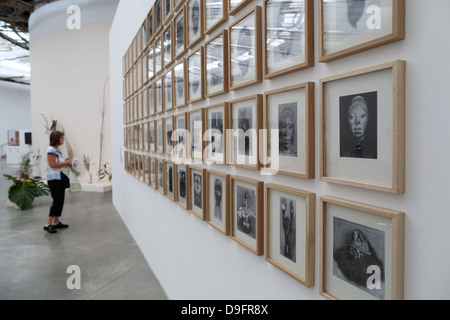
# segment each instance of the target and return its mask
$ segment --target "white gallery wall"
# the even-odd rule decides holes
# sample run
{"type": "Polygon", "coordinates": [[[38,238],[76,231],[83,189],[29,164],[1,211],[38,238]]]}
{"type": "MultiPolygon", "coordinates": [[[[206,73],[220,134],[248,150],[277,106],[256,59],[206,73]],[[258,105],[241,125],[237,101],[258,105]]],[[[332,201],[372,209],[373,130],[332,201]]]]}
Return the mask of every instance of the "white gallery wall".
{"type": "MultiPolygon", "coordinates": [[[[53,119],[57,121],[57,130],[64,130],[75,157],[83,159],[83,155],[92,156],[91,171],[94,175],[97,171],[100,159],[100,136],[103,132],[102,158],[101,163],[111,163],[109,80],[108,34],[118,2],[117,0],[96,0],[92,1],[82,0],[70,1],[62,0],[40,7],[30,16],[30,49],[32,74],[31,91],[33,150],[44,156],[49,143],[45,125],[51,126],[53,119]],[[102,132],[102,119],[104,123],[102,132]]],[[[45,172],[46,161],[41,161],[41,172],[45,172]]],[[[63,152],[67,156],[68,150],[63,146],[63,152]]],[[[89,179],[86,174],[80,179],[89,179]]]]}
{"type": "MultiPolygon", "coordinates": [[[[432,4],[421,0],[406,0],[406,39],[328,63],[318,63],[318,1],[314,1],[315,7],[315,66],[311,68],[211,99],[186,106],[178,111],[185,111],[219,102],[309,81],[315,82],[315,178],[309,180],[286,176],[263,176],[254,170],[221,166],[220,171],[241,175],[268,183],[272,182],[316,193],[315,258],[315,285],[308,289],[264,260],[264,256],[257,256],[230,238],[225,236],[178,205],[128,174],[124,171],[123,98],[122,59],[152,5],[154,0],[128,0],[120,2],[109,35],[111,94],[111,154],[114,168],[113,191],[113,202],[170,299],[323,299],[319,294],[319,198],[328,195],[399,211],[405,213],[404,299],[449,299],[450,234],[448,230],[450,223],[450,169],[449,127],[450,75],[450,44],[441,33],[450,27],[447,16],[450,8],[448,0],[433,0],[432,4]],[[392,61],[398,59],[406,60],[406,98],[405,193],[399,195],[322,182],[319,178],[319,79],[392,61]]],[[[248,10],[244,9],[241,13],[229,19],[225,27],[248,10]]],[[[247,8],[263,3],[259,0],[254,0],[247,8]]]]}

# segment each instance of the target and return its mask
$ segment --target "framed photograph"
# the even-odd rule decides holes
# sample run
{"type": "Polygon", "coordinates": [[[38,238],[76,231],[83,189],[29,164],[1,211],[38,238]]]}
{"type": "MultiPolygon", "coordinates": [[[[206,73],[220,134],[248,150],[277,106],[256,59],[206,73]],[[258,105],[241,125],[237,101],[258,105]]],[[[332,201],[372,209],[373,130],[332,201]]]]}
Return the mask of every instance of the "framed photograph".
{"type": "Polygon", "coordinates": [[[187,116],[185,112],[183,112],[174,116],[174,130],[173,139],[176,141],[173,141],[173,148],[176,149],[172,152],[172,156],[183,158],[188,158],[188,149],[186,145],[188,136],[187,133],[187,116]]]}
{"type": "Polygon", "coordinates": [[[204,33],[207,35],[211,34],[215,30],[221,25],[228,19],[227,2],[229,0],[205,0],[205,7],[203,20],[204,24],[204,33]]]}
{"type": "Polygon", "coordinates": [[[157,152],[160,153],[164,153],[164,142],[163,123],[163,118],[162,118],[155,120],[156,122],[156,130],[157,152]]]}
{"type": "Polygon", "coordinates": [[[315,194],[304,191],[273,184],[265,184],[265,191],[266,210],[265,221],[266,228],[265,233],[265,260],[284,272],[307,287],[314,287],[315,245],[315,194]]]}
{"type": "Polygon", "coordinates": [[[205,83],[205,97],[209,97],[228,92],[229,88],[228,75],[228,30],[224,30],[219,33],[213,38],[209,40],[205,44],[205,49],[204,68],[206,76],[204,83],[205,83]]]}
{"type": "Polygon", "coordinates": [[[163,10],[161,0],[155,0],[155,2],[153,8],[155,19],[155,33],[158,33],[160,30],[163,24],[163,18],[162,13],[163,10]]]}
{"type": "Polygon", "coordinates": [[[190,134],[190,141],[189,145],[190,149],[188,155],[194,159],[202,160],[204,146],[203,135],[205,126],[205,122],[204,109],[200,108],[186,113],[187,117],[187,126],[188,124],[187,130],[190,134]]]}
{"type": "Polygon", "coordinates": [[[143,156],[139,154],[137,156],[136,154],[137,172],[137,177],[139,181],[145,182],[144,175],[144,169],[143,156]]]}
{"type": "Polygon", "coordinates": [[[206,206],[206,182],[205,182],[207,170],[200,167],[192,166],[188,166],[188,174],[190,183],[189,202],[188,200],[189,205],[188,210],[203,221],[206,220],[205,208],[206,206]]]}
{"type": "Polygon", "coordinates": [[[327,299],[342,300],[402,300],[404,288],[404,213],[396,211],[360,203],[323,195],[320,199],[320,262],[319,293],[327,299]]]}
{"type": "Polygon", "coordinates": [[[164,69],[162,69],[163,63],[163,58],[162,53],[163,55],[162,41],[160,35],[156,40],[154,46],[154,70],[155,75],[159,73],[164,69]]]}
{"type": "Polygon", "coordinates": [[[160,113],[164,111],[163,104],[163,78],[161,77],[156,80],[154,84],[155,90],[155,113],[160,113]]]}
{"type": "Polygon", "coordinates": [[[150,115],[150,112],[148,102],[148,88],[146,87],[145,86],[141,92],[142,98],[142,102],[143,118],[147,119],[150,115]]]}
{"type": "Polygon", "coordinates": [[[192,103],[204,99],[203,84],[203,80],[204,74],[202,69],[204,56],[204,47],[202,47],[196,51],[189,56],[186,60],[187,66],[187,95],[188,93],[187,102],[192,103]]]}
{"type": "Polygon", "coordinates": [[[178,59],[186,50],[186,27],[185,20],[186,22],[185,13],[185,8],[183,7],[176,15],[174,21],[174,55],[174,59],[178,59]]]}
{"type": "Polygon", "coordinates": [[[148,91],[148,105],[150,117],[156,113],[155,96],[155,92],[154,83],[153,83],[149,85],[147,89],[148,91]]]}
{"type": "Polygon", "coordinates": [[[163,101],[164,101],[163,109],[166,111],[170,110],[174,108],[173,89],[173,75],[172,77],[173,72],[171,68],[164,76],[163,83],[163,91],[164,97],[163,101]]]}
{"type": "Polygon", "coordinates": [[[227,0],[228,2],[228,10],[229,15],[234,15],[243,8],[251,2],[253,1],[251,0],[227,0]]]}
{"type": "Polygon", "coordinates": [[[264,44],[264,78],[271,78],[310,67],[314,65],[314,0],[294,0],[290,1],[274,0],[269,0],[264,2],[265,21],[264,44]]]}
{"type": "Polygon", "coordinates": [[[231,235],[230,234],[230,189],[229,191],[231,175],[219,171],[207,170],[205,181],[206,185],[206,191],[205,218],[208,224],[209,224],[227,236],[231,235]]]}
{"type": "Polygon", "coordinates": [[[304,178],[314,178],[314,147],[315,143],[314,128],[314,82],[309,82],[281,89],[265,92],[264,97],[265,127],[267,134],[267,152],[262,153],[270,158],[264,160],[265,170],[271,172],[292,175],[304,178]]]}
{"type": "Polygon", "coordinates": [[[153,6],[149,11],[148,15],[147,16],[147,22],[148,32],[147,30],[148,38],[148,43],[151,43],[153,40],[155,26],[154,25],[155,20],[154,17],[154,13],[153,6]]]}
{"type": "Polygon", "coordinates": [[[328,62],[390,43],[401,40],[405,38],[405,0],[380,0],[376,1],[356,0],[339,1],[337,0],[325,1],[321,0],[319,3],[319,62],[328,62]]]}
{"type": "Polygon", "coordinates": [[[171,17],[173,12],[172,9],[173,6],[172,1],[174,0],[163,0],[163,20],[165,24],[171,17]]]}
{"type": "Polygon", "coordinates": [[[185,2],[185,0],[173,0],[173,11],[178,11],[182,6],[185,2]]]}
{"type": "Polygon", "coordinates": [[[189,176],[187,173],[188,165],[178,164],[179,165],[174,164],[174,168],[176,169],[175,174],[175,180],[176,178],[175,185],[176,185],[175,202],[181,206],[186,209],[188,208],[188,195],[190,191],[189,189],[190,185],[189,180],[189,176]]]}
{"type": "Polygon", "coordinates": [[[320,80],[321,103],[320,134],[320,177],[322,181],[347,185],[385,192],[400,194],[404,193],[405,183],[404,165],[405,157],[405,75],[406,61],[398,60],[372,67],[326,78],[320,80]]]}
{"type": "Polygon", "coordinates": [[[165,154],[171,155],[173,146],[172,137],[174,116],[168,116],[164,118],[164,140],[165,145],[164,150],[165,154]]]}
{"type": "Polygon", "coordinates": [[[151,120],[149,123],[149,151],[152,152],[156,152],[156,133],[155,126],[156,120],[151,120]]]}
{"type": "Polygon", "coordinates": [[[144,162],[144,169],[145,181],[147,185],[151,185],[151,171],[150,173],[151,166],[150,161],[150,157],[146,156],[143,156],[144,162]]]}
{"type": "Polygon", "coordinates": [[[165,190],[165,183],[164,176],[165,178],[164,171],[164,159],[158,158],[156,159],[157,163],[158,177],[157,182],[158,180],[158,191],[162,194],[164,194],[165,190]]]}
{"type": "Polygon", "coordinates": [[[260,93],[256,95],[242,98],[230,102],[229,122],[232,135],[226,138],[227,144],[230,144],[230,151],[227,155],[227,164],[260,170],[259,147],[259,131],[262,127],[262,105],[263,97],[260,93]]]}
{"type": "Polygon", "coordinates": [[[150,151],[149,150],[149,124],[148,122],[144,122],[142,125],[143,128],[142,133],[142,150],[146,152],[150,151]]]}
{"type": "Polygon", "coordinates": [[[203,5],[205,1],[197,0],[187,0],[186,9],[186,28],[187,48],[193,48],[198,42],[202,40],[204,36],[203,23],[203,14],[204,10],[203,5]]]}
{"type": "Polygon", "coordinates": [[[173,69],[173,73],[174,81],[173,80],[174,88],[174,102],[176,108],[185,106],[187,102],[186,85],[186,74],[185,61],[184,59],[176,65],[173,69]]]}
{"type": "Polygon", "coordinates": [[[261,33],[261,6],[256,6],[241,18],[230,25],[229,30],[230,39],[229,44],[229,57],[230,61],[229,68],[229,82],[230,90],[234,90],[257,83],[262,82],[262,74],[261,33]]]}
{"type": "Polygon", "coordinates": [[[173,44],[172,46],[173,40],[173,24],[169,23],[162,33],[163,53],[163,65],[165,68],[169,66],[173,61],[173,44]]]}
{"type": "Polygon", "coordinates": [[[165,187],[165,194],[169,199],[174,200],[175,190],[174,185],[175,187],[175,183],[174,176],[175,178],[174,168],[174,163],[168,160],[165,160],[164,164],[165,168],[164,167],[165,173],[164,171],[165,177],[165,182],[166,180],[165,187]]]}
{"type": "Polygon", "coordinates": [[[264,193],[264,182],[233,175],[231,178],[231,192],[230,201],[232,206],[231,213],[231,238],[233,239],[258,256],[263,254],[264,241],[263,240],[264,223],[263,219],[264,205],[263,201],[264,193]]]}
{"type": "Polygon", "coordinates": [[[220,104],[209,106],[205,108],[205,130],[204,139],[205,145],[204,149],[205,163],[210,164],[214,163],[221,164],[225,164],[226,156],[226,131],[229,126],[229,104],[226,102],[220,104]]]}
{"type": "Polygon", "coordinates": [[[158,189],[158,185],[157,181],[158,177],[157,164],[156,158],[152,157],[148,157],[150,158],[150,185],[156,190],[158,189]]]}
{"type": "Polygon", "coordinates": [[[142,150],[141,149],[141,141],[142,137],[141,126],[138,124],[134,126],[134,134],[135,138],[134,143],[134,149],[138,151],[142,150]]]}

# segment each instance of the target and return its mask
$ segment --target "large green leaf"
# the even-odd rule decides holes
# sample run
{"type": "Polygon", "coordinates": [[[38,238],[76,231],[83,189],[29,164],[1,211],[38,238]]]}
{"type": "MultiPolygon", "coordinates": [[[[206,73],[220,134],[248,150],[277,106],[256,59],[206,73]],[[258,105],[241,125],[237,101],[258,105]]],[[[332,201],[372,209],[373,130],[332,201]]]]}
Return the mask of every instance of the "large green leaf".
{"type": "Polygon", "coordinates": [[[10,201],[14,203],[22,210],[28,209],[32,204],[33,201],[35,197],[35,186],[25,185],[14,185],[12,186],[11,186],[8,193],[8,197],[10,201]]]}

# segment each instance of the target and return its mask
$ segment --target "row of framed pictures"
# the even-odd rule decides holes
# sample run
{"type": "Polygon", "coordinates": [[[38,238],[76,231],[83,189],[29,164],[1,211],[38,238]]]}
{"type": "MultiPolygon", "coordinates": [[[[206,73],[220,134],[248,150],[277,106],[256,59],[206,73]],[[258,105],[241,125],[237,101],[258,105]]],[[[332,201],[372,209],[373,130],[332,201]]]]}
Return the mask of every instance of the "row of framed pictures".
{"type": "MultiPolygon", "coordinates": [[[[166,116],[125,127],[124,136],[125,148],[198,159],[203,161],[234,165],[254,169],[297,176],[304,178],[314,178],[315,131],[314,126],[314,83],[310,82],[229,101],[219,104],[166,116]]],[[[405,87],[405,76],[406,62],[401,59],[360,70],[326,78],[320,80],[320,180],[398,194],[404,193],[405,87]]]]}
{"type": "MultiPolygon", "coordinates": [[[[271,183],[266,185],[261,181],[195,166],[180,164],[161,158],[130,152],[125,152],[125,169],[131,174],[192,213],[201,220],[206,222],[225,235],[230,237],[258,256],[264,255],[266,260],[307,287],[314,287],[315,243],[315,208],[316,194],[271,183]]],[[[404,213],[323,195],[320,199],[320,294],[329,299],[403,299],[404,213]]]]}
{"type": "MultiPolygon", "coordinates": [[[[314,66],[313,22],[314,18],[313,0],[264,0],[262,6],[255,6],[227,27],[229,39],[228,57],[222,56],[222,62],[229,59],[230,89],[262,81],[262,72],[266,79],[314,66]],[[262,23],[262,10],[264,14],[264,27],[262,23]]],[[[140,89],[139,88],[182,56],[224,23],[228,19],[227,8],[230,14],[234,14],[254,1],[220,0],[203,1],[197,0],[181,0],[176,5],[169,0],[157,0],[123,59],[123,70],[126,90],[125,99],[140,89]],[[144,71],[142,66],[148,66],[148,72],[144,71]]],[[[345,2],[336,0],[326,1],[321,0],[319,4],[319,45],[319,61],[326,62],[403,39],[405,35],[405,0],[387,0],[374,4],[369,1],[349,0],[345,2]]]]}

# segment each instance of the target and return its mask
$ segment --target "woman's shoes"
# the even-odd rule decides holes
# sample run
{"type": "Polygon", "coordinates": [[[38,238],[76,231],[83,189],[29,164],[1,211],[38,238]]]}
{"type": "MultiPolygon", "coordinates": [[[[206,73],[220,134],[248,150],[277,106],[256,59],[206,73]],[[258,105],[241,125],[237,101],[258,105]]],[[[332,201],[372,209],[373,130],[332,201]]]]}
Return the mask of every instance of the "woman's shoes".
{"type": "Polygon", "coordinates": [[[63,224],[60,220],[56,225],[53,225],[54,230],[55,229],[67,228],[70,227],[66,224],[63,224]]]}
{"type": "Polygon", "coordinates": [[[57,231],[54,227],[53,225],[46,225],[48,226],[44,226],[43,229],[47,231],[49,233],[56,233],[57,231]]]}

